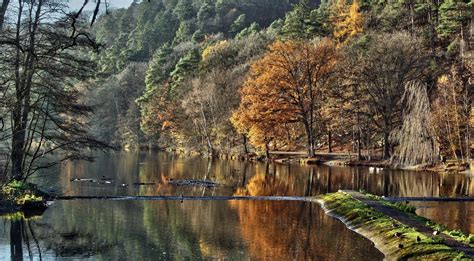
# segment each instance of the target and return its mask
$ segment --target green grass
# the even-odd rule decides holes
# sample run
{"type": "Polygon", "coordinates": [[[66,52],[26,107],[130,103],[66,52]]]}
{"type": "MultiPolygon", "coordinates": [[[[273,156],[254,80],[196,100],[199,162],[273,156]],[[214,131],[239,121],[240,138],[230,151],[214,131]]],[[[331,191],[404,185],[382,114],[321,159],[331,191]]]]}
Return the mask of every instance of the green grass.
{"type": "MultiPolygon", "coordinates": [[[[390,259],[446,259],[469,260],[464,254],[445,245],[441,237],[428,237],[405,225],[377,211],[347,194],[342,192],[323,195],[321,199],[323,205],[329,212],[342,220],[348,227],[352,229],[373,241],[380,250],[390,259]]],[[[391,203],[395,208],[414,213],[411,208],[407,208],[400,205],[391,203]]]]}

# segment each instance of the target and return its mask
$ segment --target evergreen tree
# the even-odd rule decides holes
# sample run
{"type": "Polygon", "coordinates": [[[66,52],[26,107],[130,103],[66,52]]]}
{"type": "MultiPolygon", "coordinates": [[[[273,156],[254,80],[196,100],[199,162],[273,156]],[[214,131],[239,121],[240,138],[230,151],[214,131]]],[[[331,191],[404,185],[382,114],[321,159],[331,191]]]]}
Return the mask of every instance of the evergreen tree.
{"type": "Polygon", "coordinates": [[[439,24],[437,28],[437,31],[440,37],[447,38],[462,31],[463,26],[472,16],[474,12],[474,1],[466,2],[459,0],[445,0],[441,5],[439,9],[439,24]]]}
{"type": "Polygon", "coordinates": [[[254,22],[248,27],[244,29],[239,33],[237,34],[235,38],[237,39],[241,39],[250,36],[248,35],[256,34],[261,31],[262,28],[258,25],[260,24],[254,22]]]}
{"type": "Polygon", "coordinates": [[[144,94],[136,101],[141,102],[148,100],[151,96],[162,83],[168,78],[170,71],[165,64],[169,61],[169,57],[173,51],[169,44],[164,44],[154,55],[152,60],[148,68],[146,73],[145,80],[146,88],[144,94]]]}
{"type": "Polygon", "coordinates": [[[195,16],[195,12],[193,6],[192,0],[179,0],[174,10],[174,12],[177,16],[180,21],[185,21],[191,19],[195,16]]]}
{"type": "Polygon", "coordinates": [[[311,32],[314,25],[311,19],[311,10],[309,6],[309,0],[301,0],[294,8],[292,11],[286,14],[285,20],[282,31],[283,35],[288,38],[296,39],[300,39],[309,38],[308,32],[311,32]]]}
{"type": "Polygon", "coordinates": [[[179,60],[174,69],[170,74],[171,78],[171,84],[170,95],[173,95],[181,84],[184,83],[185,79],[193,75],[197,71],[201,57],[200,53],[198,49],[193,49],[189,51],[179,60]]]}
{"type": "Polygon", "coordinates": [[[236,35],[237,34],[245,28],[246,24],[246,16],[245,14],[241,14],[233,23],[230,28],[230,31],[229,31],[232,35],[236,35]]]}
{"type": "Polygon", "coordinates": [[[214,17],[216,13],[215,12],[214,5],[213,5],[211,0],[206,0],[199,9],[198,13],[197,14],[198,22],[201,23],[201,24],[206,22],[214,17]]]}

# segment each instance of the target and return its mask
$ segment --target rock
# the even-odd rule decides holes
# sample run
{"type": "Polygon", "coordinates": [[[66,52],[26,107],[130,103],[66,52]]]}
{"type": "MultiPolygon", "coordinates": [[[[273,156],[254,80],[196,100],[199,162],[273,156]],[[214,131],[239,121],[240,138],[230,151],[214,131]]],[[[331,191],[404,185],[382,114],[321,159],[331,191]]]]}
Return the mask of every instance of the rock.
{"type": "Polygon", "coordinates": [[[324,162],[321,159],[317,158],[309,158],[305,159],[302,159],[300,162],[303,164],[312,165],[316,165],[321,164],[324,162]]]}

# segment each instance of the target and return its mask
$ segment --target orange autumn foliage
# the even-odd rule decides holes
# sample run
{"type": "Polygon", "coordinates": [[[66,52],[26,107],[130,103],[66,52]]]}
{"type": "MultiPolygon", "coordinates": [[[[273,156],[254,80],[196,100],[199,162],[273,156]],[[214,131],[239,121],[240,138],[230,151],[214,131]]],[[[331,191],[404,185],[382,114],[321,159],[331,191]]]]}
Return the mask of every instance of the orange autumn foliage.
{"type": "Polygon", "coordinates": [[[315,129],[317,121],[322,119],[321,108],[324,103],[327,84],[333,74],[337,56],[336,46],[330,39],[323,39],[318,41],[309,42],[303,41],[277,41],[270,45],[267,53],[252,65],[248,78],[242,87],[241,92],[242,97],[240,107],[233,114],[231,120],[237,131],[248,136],[252,144],[257,147],[262,147],[271,142],[281,141],[288,133],[288,129],[292,128],[294,136],[298,134],[298,129],[306,134],[308,152],[310,156],[314,155],[315,129]]]}

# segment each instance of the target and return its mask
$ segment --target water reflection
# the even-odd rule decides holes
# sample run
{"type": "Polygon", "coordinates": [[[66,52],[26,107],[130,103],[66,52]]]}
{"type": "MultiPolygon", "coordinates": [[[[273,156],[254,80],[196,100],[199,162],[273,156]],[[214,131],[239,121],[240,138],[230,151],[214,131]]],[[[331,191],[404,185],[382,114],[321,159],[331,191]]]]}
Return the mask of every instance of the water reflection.
{"type": "Polygon", "coordinates": [[[248,248],[253,260],[341,260],[345,259],[358,260],[379,260],[384,257],[380,254],[372,251],[373,247],[371,242],[361,239],[339,222],[326,215],[318,205],[310,203],[293,204],[286,202],[253,202],[235,201],[230,203],[231,207],[238,213],[239,223],[238,227],[243,238],[248,242],[252,242],[248,248]]]}
{"type": "Polygon", "coordinates": [[[467,234],[474,234],[474,202],[411,202],[409,203],[417,208],[416,213],[427,218],[444,225],[451,229],[458,229],[462,231],[467,234]]]}
{"type": "Polygon", "coordinates": [[[326,216],[316,204],[292,202],[194,201],[161,201],[151,202],[66,201],[57,202],[40,217],[33,220],[4,220],[5,224],[0,230],[0,235],[12,231],[0,241],[0,258],[17,260],[34,258],[55,259],[79,259],[86,258],[112,260],[198,260],[204,259],[235,260],[333,260],[368,260],[380,260],[384,257],[370,242],[347,229],[342,223],[326,216]],[[12,251],[2,251],[11,245],[12,251]]]}
{"type": "Polygon", "coordinates": [[[65,194],[70,195],[181,195],[194,196],[231,195],[235,194],[264,195],[312,196],[336,191],[340,189],[365,190],[378,195],[393,196],[422,196],[439,197],[474,196],[474,185],[471,176],[459,174],[441,174],[429,172],[424,172],[381,170],[374,172],[362,167],[340,167],[318,166],[311,167],[298,165],[257,163],[225,160],[210,160],[197,157],[185,157],[164,153],[118,153],[101,157],[94,163],[76,162],[63,164],[58,175],[49,176],[49,183],[59,180],[54,186],[62,189],[65,194]],[[221,186],[214,188],[175,186],[165,183],[169,179],[207,179],[219,182],[221,186]],[[99,178],[103,176],[114,178],[114,184],[92,184],[81,182],[70,182],[74,178],[99,178]],[[159,185],[149,186],[133,186],[137,182],[155,182],[159,185]],[[130,185],[122,188],[121,184],[130,185]]]}
{"type": "MultiPolygon", "coordinates": [[[[343,224],[326,216],[318,206],[303,202],[195,201],[167,201],[153,202],[131,201],[118,202],[108,201],[71,201],[67,202],[57,202],[40,218],[30,223],[39,243],[35,248],[31,236],[26,240],[24,225],[5,221],[5,226],[0,229],[0,259],[21,256],[28,258],[31,252],[36,258],[40,253],[45,257],[116,259],[152,260],[215,259],[248,260],[271,259],[297,260],[312,259],[332,260],[344,258],[357,260],[382,259],[381,255],[369,242],[345,228],[343,224]],[[11,230],[15,231],[14,235],[6,232],[11,230]]],[[[202,159],[198,157],[192,158],[163,153],[141,153],[116,153],[100,157],[95,163],[74,162],[63,163],[58,170],[40,174],[36,181],[45,186],[60,189],[67,195],[155,195],[215,196],[236,195],[265,196],[313,196],[336,191],[340,189],[365,190],[378,195],[397,196],[473,196],[471,176],[417,172],[382,170],[374,172],[366,168],[290,165],[202,159]],[[208,179],[220,183],[219,187],[177,186],[167,183],[168,179],[208,179]],[[112,178],[114,182],[110,184],[70,181],[75,178],[112,178]],[[156,182],[154,186],[134,186],[137,182],[156,182]]],[[[470,206],[443,205],[442,210],[427,208],[421,214],[446,220],[454,228],[462,228],[471,233],[470,206]]]]}
{"type": "Polygon", "coordinates": [[[7,219],[3,220],[3,231],[0,230],[3,238],[0,242],[1,249],[0,254],[0,259],[4,260],[9,257],[13,260],[23,260],[24,257],[28,257],[30,260],[33,256],[37,256],[41,260],[42,255],[38,240],[31,224],[29,220],[17,216],[11,219],[7,219]],[[8,238],[10,240],[5,240],[8,238]]]}

